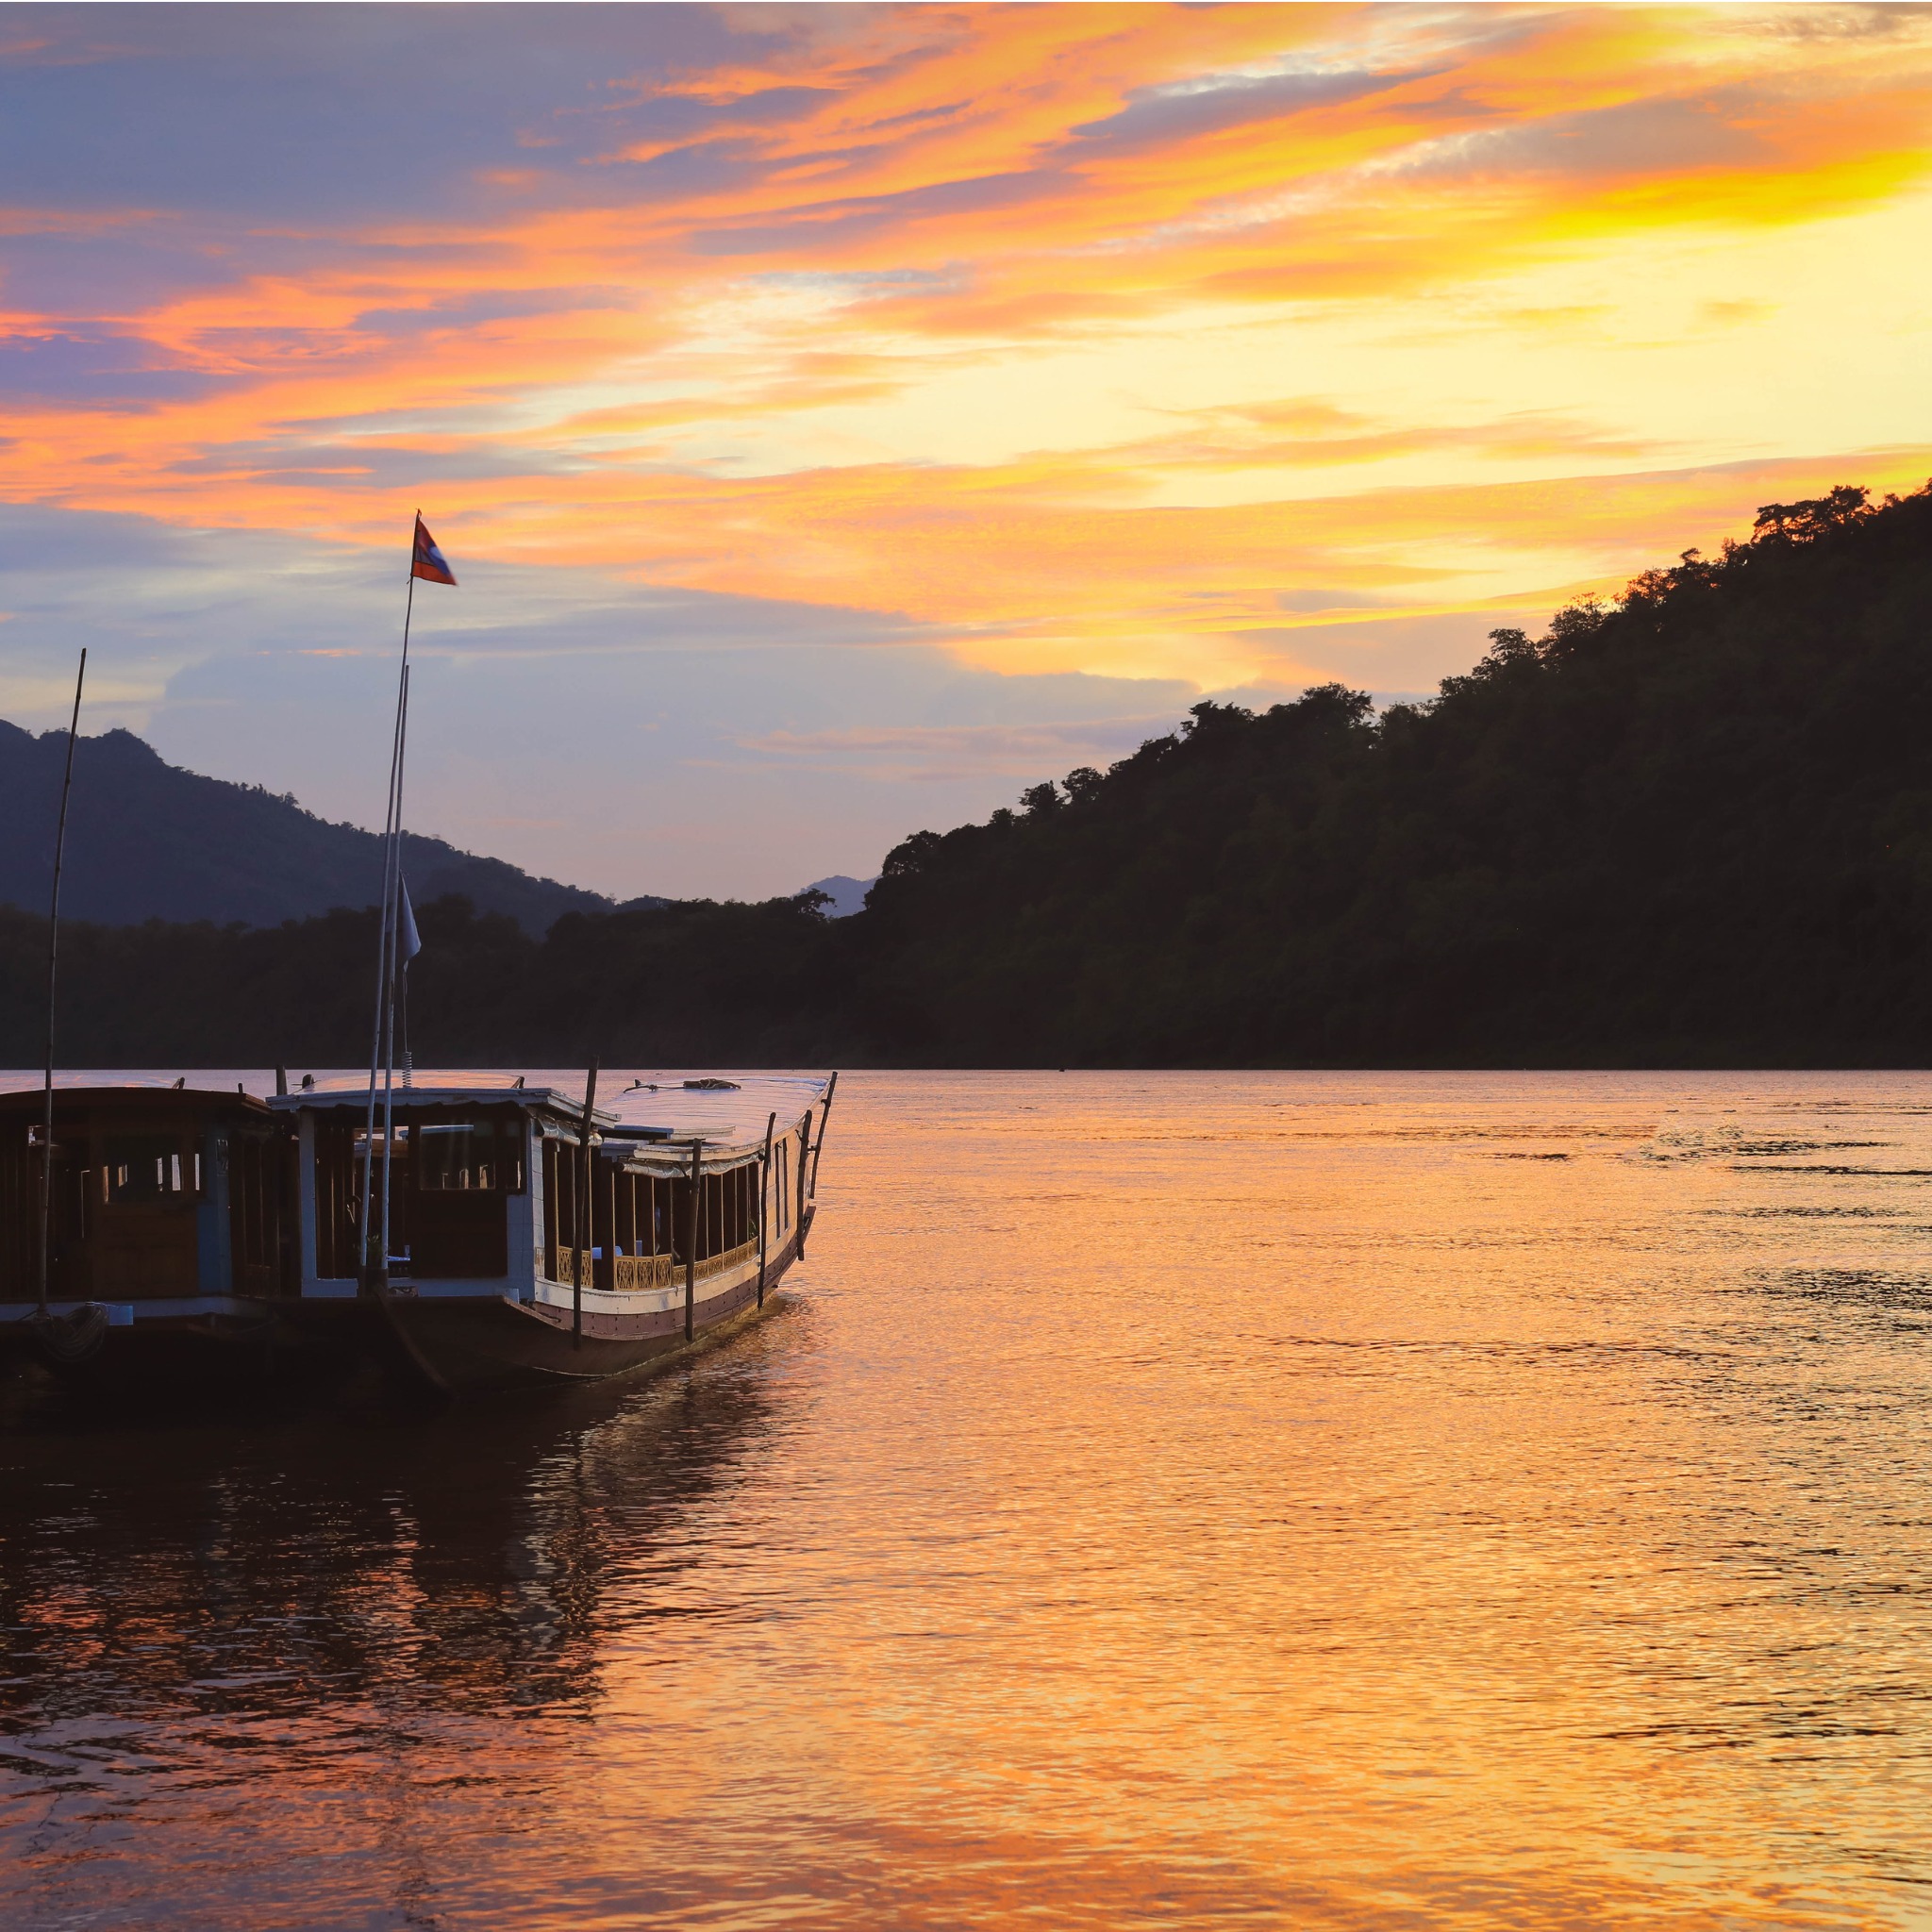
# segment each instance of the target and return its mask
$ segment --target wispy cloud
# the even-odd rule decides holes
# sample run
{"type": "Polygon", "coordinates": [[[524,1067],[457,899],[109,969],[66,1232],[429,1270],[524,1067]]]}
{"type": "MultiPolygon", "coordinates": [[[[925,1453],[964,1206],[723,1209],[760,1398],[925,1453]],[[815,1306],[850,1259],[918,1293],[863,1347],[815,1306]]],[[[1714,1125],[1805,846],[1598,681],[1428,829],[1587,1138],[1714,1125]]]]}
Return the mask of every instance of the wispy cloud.
{"type": "MultiPolygon", "coordinates": [[[[494,595],[491,571],[573,573],[675,601],[700,639],[725,599],[791,613],[799,640],[938,648],[1005,676],[1081,672],[1170,680],[1178,691],[1350,665],[1376,636],[1399,641],[1408,677],[1469,646],[1467,617],[1620,574],[1746,527],[1756,502],[1848,480],[1897,485],[1932,469],[1932,409],[1922,377],[1932,304],[1922,232],[1932,208],[1932,29],[1909,8],[938,6],[886,8],[495,8],[448,24],[419,8],[16,8],[0,51],[0,388],[8,402],[2,497],[16,505],[388,558],[419,502],[466,568],[467,606],[494,595]]],[[[1026,740],[864,748],[758,738],[761,758],[916,774],[946,759],[1024,763],[1026,740]]],[[[542,627],[505,609],[475,625],[508,658],[542,627]]],[[[632,615],[593,624],[600,649],[630,649],[632,615]]]]}
{"type": "Polygon", "coordinates": [[[853,726],[815,731],[778,730],[741,741],[747,751],[888,783],[936,782],[994,774],[1015,778],[1037,778],[1042,772],[1056,774],[1082,763],[1108,763],[1129,753],[1143,741],[1173,728],[1174,714],[1173,710],[1126,718],[1101,718],[1056,723],[984,724],[853,726]]]}

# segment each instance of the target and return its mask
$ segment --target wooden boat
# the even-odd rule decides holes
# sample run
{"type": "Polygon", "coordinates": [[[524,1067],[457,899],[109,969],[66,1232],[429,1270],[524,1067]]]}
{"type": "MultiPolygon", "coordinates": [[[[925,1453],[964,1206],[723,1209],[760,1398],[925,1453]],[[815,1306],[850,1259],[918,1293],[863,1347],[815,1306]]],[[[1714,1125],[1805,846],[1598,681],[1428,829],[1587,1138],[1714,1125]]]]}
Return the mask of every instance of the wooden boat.
{"type": "Polygon", "coordinates": [[[390,1264],[386,1282],[357,1279],[361,1165],[370,1153],[367,1084],[322,1085],[270,1103],[297,1128],[299,1288],[293,1316],[312,1335],[381,1324],[410,1369],[429,1387],[446,1392],[603,1377],[679,1356],[761,1314],[804,1243],[814,1214],[817,1162],[835,1079],[754,1076],[639,1083],[595,1109],[568,1091],[490,1074],[422,1074],[395,1092],[390,1141],[375,1135],[374,1158],[389,1166],[390,1264]]]}
{"type": "Polygon", "coordinates": [[[68,1378],[126,1386],[190,1374],[258,1380],[381,1360],[441,1392],[594,1379],[672,1360],[758,1318],[803,1247],[813,1218],[818,1160],[836,1076],[640,1081],[597,1108],[567,1090],[493,1073],[415,1075],[388,1097],[390,1134],[368,1132],[370,1088],[364,1079],[325,1080],[266,1100],[157,1081],[58,1090],[49,1316],[36,1314],[40,1091],[0,1096],[0,1334],[68,1378]],[[388,1274],[358,1270],[364,1204],[390,1202],[388,1274]]]}
{"type": "Polygon", "coordinates": [[[283,1367],[291,1342],[274,1319],[277,1303],[295,1292],[294,1250],[287,1205],[292,1196],[294,1142],[286,1123],[247,1092],[190,1088],[184,1077],[63,1087],[55,1090],[47,1307],[39,1301],[39,1223],[44,1099],[41,1087],[0,1094],[0,1339],[69,1378],[165,1387],[204,1377],[258,1379],[283,1367]]]}

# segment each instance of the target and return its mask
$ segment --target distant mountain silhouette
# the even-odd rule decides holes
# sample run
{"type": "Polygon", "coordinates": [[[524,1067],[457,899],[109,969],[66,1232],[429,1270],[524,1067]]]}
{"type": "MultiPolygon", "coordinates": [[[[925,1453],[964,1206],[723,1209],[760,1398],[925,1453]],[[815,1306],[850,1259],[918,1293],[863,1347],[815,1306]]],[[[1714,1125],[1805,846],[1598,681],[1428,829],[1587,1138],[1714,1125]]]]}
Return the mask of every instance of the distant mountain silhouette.
{"type": "MultiPolygon", "coordinates": [[[[78,741],[62,891],[62,914],[111,926],[157,919],[260,926],[376,903],[381,891],[382,841],[378,834],[322,820],[289,797],[172,767],[135,734],[118,729],[78,741]]],[[[44,912],[51,881],[51,856],[65,746],[63,731],[36,736],[0,720],[0,898],[32,912],[44,912]]],[[[403,861],[412,899],[419,904],[460,893],[481,911],[507,915],[539,937],[564,912],[608,912],[613,902],[593,892],[529,874],[504,861],[465,853],[440,840],[405,834],[403,861]]],[[[648,898],[628,903],[644,908],[669,902],[648,898]]]]}
{"type": "Polygon", "coordinates": [[[825,894],[830,903],[824,908],[829,918],[848,917],[863,910],[867,892],[876,881],[873,879],[860,880],[845,875],[831,875],[813,882],[807,890],[825,894]]]}

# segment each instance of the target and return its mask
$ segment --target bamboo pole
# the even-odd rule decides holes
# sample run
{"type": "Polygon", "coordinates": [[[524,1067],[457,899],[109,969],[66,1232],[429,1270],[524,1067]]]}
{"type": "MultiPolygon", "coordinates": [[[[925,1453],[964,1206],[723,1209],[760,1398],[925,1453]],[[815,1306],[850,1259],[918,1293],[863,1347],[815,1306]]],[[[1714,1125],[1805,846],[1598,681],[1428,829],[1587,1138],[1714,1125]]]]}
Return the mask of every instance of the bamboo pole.
{"type": "Polygon", "coordinates": [[[797,1227],[796,1240],[796,1259],[804,1261],[807,1237],[808,1177],[812,1139],[811,1115],[808,1112],[801,1142],[796,1185],[795,1215],[797,1227]]]}
{"type": "Polygon", "coordinates": [[[815,1201],[819,1156],[822,1151],[828,1116],[835,1093],[839,1074],[835,1069],[829,1080],[821,1109],[817,1140],[812,1153],[809,1194],[815,1201]]]}
{"type": "Polygon", "coordinates": [[[64,859],[64,841],[87,656],[83,646],[79,661],[58,821],[51,898],[45,1028],[44,1080],[40,1214],[38,1315],[44,1319],[49,1313],[52,1184],[54,1154],[54,1073],[59,891],[64,859]]]}

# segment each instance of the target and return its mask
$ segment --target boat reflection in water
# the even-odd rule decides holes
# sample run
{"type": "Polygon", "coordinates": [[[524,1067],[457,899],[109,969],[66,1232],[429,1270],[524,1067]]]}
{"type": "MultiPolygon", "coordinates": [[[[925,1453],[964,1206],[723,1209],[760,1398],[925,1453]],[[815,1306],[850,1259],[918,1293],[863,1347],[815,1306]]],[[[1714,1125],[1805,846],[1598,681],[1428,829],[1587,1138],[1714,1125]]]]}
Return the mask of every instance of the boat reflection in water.
{"type": "Polygon", "coordinates": [[[441,1838],[453,1789],[546,1787],[603,1700],[612,1630],[650,1621],[649,1606],[608,1604],[612,1579],[660,1573],[670,1607],[691,1533],[690,1521],[770,1432],[769,1395],[758,1377],[713,1358],[701,1374],[563,1392],[548,1401],[410,1417],[392,1408],[261,1430],[39,1428],[10,1432],[0,1505],[0,1712],[8,1740],[0,1772],[13,1850],[34,1868],[27,1890],[8,1886],[10,1923],[63,1922],[72,1908],[106,1923],[215,1923],[224,1892],[269,1914],[282,1892],[313,1924],[353,1898],[356,1923],[383,1890],[405,1924],[432,1863],[450,1855],[441,1838]],[[193,1815],[206,1826],[170,1842],[191,1891],[163,1910],[170,1881],[150,1863],[124,1898],[117,1852],[156,1853],[155,1830],[193,1815]],[[255,1852],[245,1813],[273,1803],[275,1855],[255,1852]]]}

